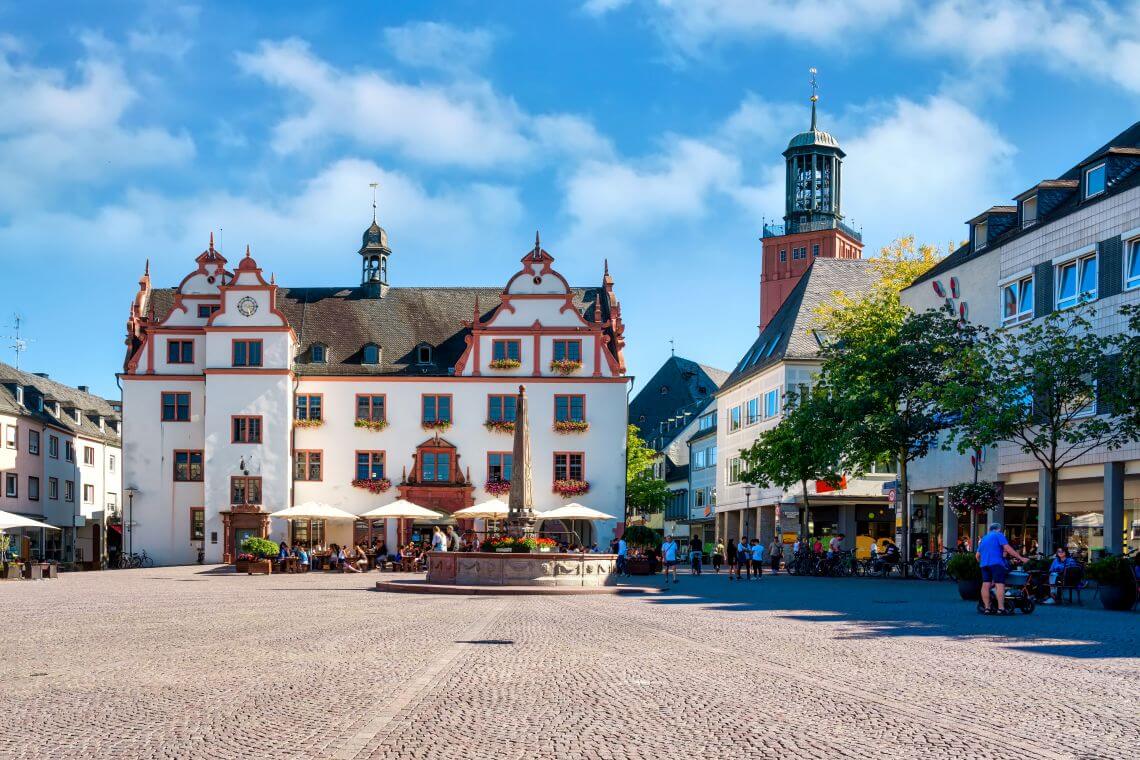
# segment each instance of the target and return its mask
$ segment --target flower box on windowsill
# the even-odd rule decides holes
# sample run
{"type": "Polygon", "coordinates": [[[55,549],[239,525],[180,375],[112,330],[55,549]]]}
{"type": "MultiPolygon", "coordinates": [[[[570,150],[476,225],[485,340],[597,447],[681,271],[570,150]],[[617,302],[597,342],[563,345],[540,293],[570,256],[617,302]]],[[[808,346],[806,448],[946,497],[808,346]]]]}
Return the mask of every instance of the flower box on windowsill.
{"type": "Polygon", "coordinates": [[[499,496],[507,494],[510,492],[511,484],[509,480],[493,480],[487,482],[484,487],[487,493],[495,496],[499,496]]]}
{"type": "Polygon", "coordinates": [[[553,485],[553,492],[563,497],[571,497],[583,495],[588,492],[590,487],[588,482],[581,480],[566,479],[564,480],[556,480],[553,485]]]}
{"type": "Polygon", "coordinates": [[[452,423],[446,420],[436,420],[432,421],[424,421],[421,423],[424,430],[446,431],[451,427],[452,423]]]}
{"type": "Polygon", "coordinates": [[[586,432],[589,428],[589,423],[585,421],[571,420],[556,420],[553,427],[555,431],[561,434],[581,433],[586,432]]]}
{"type": "Polygon", "coordinates": [[[552,372],[562,375],[569,375],[581,369],[582,365],[581,361],[562,359],[564,360],[553,360],[550,364],[550,368],[552,372]]]}
{"type": "Polygon", "coordinates": [[[375,479],[354,479],[351,483],[353,487],[363,489],[375,494],[383,493],[390,489],[391,485],[391,481],[386,478],[377,478],[375,479]]]}
{"type": "Polygon", "coordinates": [[[294,428],[317,428],[324,425],[324,419],[294,419],[294,428]]]}
{"type": "Polygon", "coordinates": [[[487,420],[485,423],[485,428],[491,432],[495,432],[513,434],[515,427],[515,422],[511,420],[487,420]]]}
{"type": "Polygon", "coordinates": [[[374,432],[379,432],[385,429],[389,424],[387,420],[375,420],[359,418],[354,421],[354,427],[368,430],[374,432]]]}
{"type": "Polygon", "coordinates": [[[491,369],[505,370],[521,368],[521,361],[516,359],[511,359],[494,359],[488,364],[491,369]]]}

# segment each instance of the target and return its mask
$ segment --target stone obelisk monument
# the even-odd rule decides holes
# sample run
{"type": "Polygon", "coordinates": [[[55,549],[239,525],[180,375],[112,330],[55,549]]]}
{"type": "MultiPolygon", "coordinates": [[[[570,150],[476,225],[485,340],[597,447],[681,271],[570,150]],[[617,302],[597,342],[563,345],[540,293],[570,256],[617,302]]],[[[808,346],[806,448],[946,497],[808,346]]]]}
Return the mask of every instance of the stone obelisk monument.
{"type": "Polygon", "coordinates": [[[524,386],[520,385],[516,401],[516,414],[513,444],[512,475],[508,503],[508,531],[510,535],[518,537],[529,537],[535,534],[535,514],[533,510],[533,484],[529,434],[528,404],[524,386]]]}

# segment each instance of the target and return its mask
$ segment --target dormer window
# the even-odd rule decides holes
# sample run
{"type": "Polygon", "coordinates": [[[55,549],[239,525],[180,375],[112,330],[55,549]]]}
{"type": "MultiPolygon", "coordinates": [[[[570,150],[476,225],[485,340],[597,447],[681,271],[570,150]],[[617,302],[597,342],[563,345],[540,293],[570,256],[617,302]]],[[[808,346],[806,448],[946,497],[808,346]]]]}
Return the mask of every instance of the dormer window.
{"type": "Polygon", "coordinates": [[[320,363],[322,364],[327,362],[327,346],[318,343],[313,345],[311,349],[311,363],[320,363]]]}
{"type": "Polygon", "coordinates": [[[1021,223],[1023,227],[1031,226],[1037,222],[1037,196],[1035,195],[1022,202],[1022,214],[1021,223]]]}
{"type": "Polygon", "coordinates": [[[420,345],[417,349],[417,364],[430,364],[432,361],[432,350],[431,346],[425,345],[420,345]]]}
{"type": "Polygon", "coordinates": [[[380,364],[380,348],[374,344],[368,344],[364,346],[362,354],[362,363],[367,364],[380,364]]]}
{"type": "Polygon", "coordinates": [[[15,391],[15,397],[16,403],[22,406],[24,405],[25,394],[23,386],[16,386],[15,391]]]}
{"type": "Polygon", "coordinates": [[[1087,199],[1105,192],[1106,186],[1106,164],[1102,163],[1085,170],[1085,190],[1084,197],[1087,199]]]}
{"type": "Polygon", "coordinates": [[[987,244],[987,222],[983,221],[974,225],[974,250],[982,250],[987,244]]]}

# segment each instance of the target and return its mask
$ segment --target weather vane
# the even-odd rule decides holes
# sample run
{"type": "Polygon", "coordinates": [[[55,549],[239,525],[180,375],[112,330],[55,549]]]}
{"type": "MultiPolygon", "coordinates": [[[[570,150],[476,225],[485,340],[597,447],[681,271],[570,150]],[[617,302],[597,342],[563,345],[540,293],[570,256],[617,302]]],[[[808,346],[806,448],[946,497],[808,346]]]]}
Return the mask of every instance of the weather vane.
{"type": "Polygon", "coordinates": [[[372,192],[372,200],[373,218],[373,222],[377,222],[377,193],[378,183],[373,181],[370,185],[372,192]]]}
{"type": "Polygon", "coordinates": [[[817,76],[818,70],[814,67],[809,68],[810,78],[810,84],[812,88],[812,95],[810,99],[814,102],[818,100],[817,90],[818,88],[817,76]]]}

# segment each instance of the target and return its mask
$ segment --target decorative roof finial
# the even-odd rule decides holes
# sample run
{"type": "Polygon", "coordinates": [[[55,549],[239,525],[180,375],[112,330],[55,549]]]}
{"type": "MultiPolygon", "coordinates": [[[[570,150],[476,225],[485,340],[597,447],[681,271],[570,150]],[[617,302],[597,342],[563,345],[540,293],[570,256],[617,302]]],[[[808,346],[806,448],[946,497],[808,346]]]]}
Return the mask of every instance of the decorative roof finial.
{"type": "Polygon", "coordinates": [[[214,252],[215,248],[213,231],[211,230],[209,240],[209,251],[214,252]]]}
{"type": "Polygon", "coordinates": [[[145,262],[144,271],[144,276],[150,277],[149,276],[149,258],[147,258],[145,262]]]}
{"type": "Polygon", "coordinates": [[[810,100],[812,104],[811,109],[811,130],[815,132],[817,123],[816,116],[816,103],[819,99],[817,94],[818,84],[816,76],[818,72],[815,67],[809,68],[810,78],[810,82],[812,89],[812,93],[810,100]]]}
{"type": "Polygon", "coordinates": [[[377,223],[377,193],[378,183],[373,181],[370,185],[372,192],[372,201],[373,219],[373,223],[377,223]]]}
{"type": "Polygon", "coordinates": [[[541,247],[539,231],[536,230],[535,244],[534,253],[535,258],[540,258],[541,254],[541,247]]]}
{"type": "Polygon", "coordinates": [[[251,258],[251,253],[249,244],[247,244],[245,254],[245,258],[251,258]]]}

